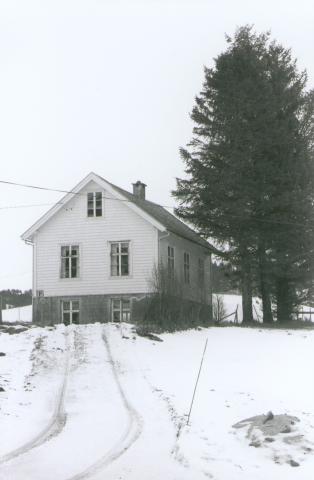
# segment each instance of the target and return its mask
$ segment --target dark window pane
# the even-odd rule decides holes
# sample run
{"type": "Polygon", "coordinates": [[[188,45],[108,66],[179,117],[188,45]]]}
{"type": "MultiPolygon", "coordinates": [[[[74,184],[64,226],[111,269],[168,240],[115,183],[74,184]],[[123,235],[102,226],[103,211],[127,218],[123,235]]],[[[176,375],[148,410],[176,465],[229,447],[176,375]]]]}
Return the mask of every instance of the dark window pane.
{"type": "Polygon", "coordinates": [[[128,323],[130,322],[130,311],[124,311],[122,314],[122,321],[128,323]]]}
{"type": "Polygon", "coordinates": [[[78,263],[78,259],[76,258],[72,258],[71,267],[71,278],[74,278],[78,276],[78,267],[77,269],[78,263]]]}
{"type": "Polygon", "coordinates": [[[118,254],[119,252],[119,244],[117,243],[112,243],[111,246],[111,253],[114,254],[118,254]]]}
{"type": "Polygon", "coordinates": [[[70,313],[68,313],[64,312],[63,315],[63,322],[65,325],[69,325],[70,323],[70,313]]]}
{"type": "Polygon", "coordinates": [[[63,257],[61,260],[61,278],[65,278],[65,260],[63,257]]]}
{"type": "Polygon", "coordinates": [[[79,323],[79,312],[73,312],[72,315],[72,323],[77,324],[79,323]]]}
{"type": "Polygon", "coordinates": [[[67,256],[64,260],[64,265],[65,263],[64,270],[64,276],[65,278],[69,278],[70,272],[70,260],[67,256]]]}
{"type": "Polygon", "coordinates": [[[69,311],[70,309],[70,302],[68,301],[63,301],[62,305],[63,307],[63,311],[69,311]]]}
{"type": "Polygon", "coordinates": [[[94,216],[94,197],[93,193],[88,193],[87,196],[87,208],[88,216],[94,216]]]}
{"type": "Polygon", "coordinates": [[[61,253],[62,257],[66,257],[69,256],[70,252],[69,246],[62,246],[61,249],[61,253]]]}
{"type": "Polygon", "coordinates": [[[100,192],[96,192],[96,210],[96,216],[102,216],[102,193],[100,192]]]}
{"type": "Polygon", "coordinates": [[[72,246],[71,249],[71,255],[74,256],[78,256],[79,248],[76,244],[75,246],[72,246]]]}
{"type": "Polygon", "coordinates": [[[120,322],[120,311],[114,311],[113,314],[113,321],[116,322],[120,322]]]}
{"type": "Polygon", "coordinates": [[[72,301],[72,311],[76,310],[79,311],[79,301],[72,301]]]}
{"type": "Polygon", "coordinates": [[[111,275],[114,276],[118,276],[119,274],[119,257],[115,255],[111,257],[111,275]]]}
{"type": "Polygon", "coordinates": [[[123,299],[122,302],[122,307],[123,311],[130,310],[130,300],[128,299],[123,299]]]}
{"type": "Polygon", "coordinates": [[[120,312],[120,300],[118,299],[113,299],[112,302],[112,306],[113,310],[119,310],[120,312]]]}
{"type": "Polygon", "coordinates": [[[121,275],[128,275],[129,273],[128,256],[125,255],[121,257],[121,275]]]}
{"type": "Polygon", "coordinates": [[[128,243],[122,243],[121,246],[121,253],[126,253],[127,255],[129,247],[128,243]]]}

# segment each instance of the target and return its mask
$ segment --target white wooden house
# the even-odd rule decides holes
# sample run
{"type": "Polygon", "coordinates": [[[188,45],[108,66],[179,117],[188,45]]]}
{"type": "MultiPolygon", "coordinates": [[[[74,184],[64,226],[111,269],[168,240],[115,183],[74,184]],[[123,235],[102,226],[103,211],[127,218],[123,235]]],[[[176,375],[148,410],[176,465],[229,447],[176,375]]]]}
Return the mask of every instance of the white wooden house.
{"type": "Polygon", "coordinates": [[[200,304],[211,305],[211,253],[213,248],[193,231],[162,207],[145,199],[145,184],[138,182],[133,185],[133,194],[110,183],[94,173],[90,173],[84,179],[22,235],[22,239],[33,247],[33,321],[41,325],[59,323],[131,320],[132,302],[150,294],[152,289],[152,273],[156,265],[163,264],[168,269],[169,275],[175,274],[181,279],[184,286],[184,298],[200,304]]]}

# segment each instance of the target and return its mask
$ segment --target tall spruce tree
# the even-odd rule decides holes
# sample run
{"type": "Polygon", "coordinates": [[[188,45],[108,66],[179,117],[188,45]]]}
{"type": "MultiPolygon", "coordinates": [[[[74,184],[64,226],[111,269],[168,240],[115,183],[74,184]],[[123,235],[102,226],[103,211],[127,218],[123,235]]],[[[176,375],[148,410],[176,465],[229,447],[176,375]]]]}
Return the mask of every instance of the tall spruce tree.
{"type": "Polygon", "coordinates": [[[240,269],[243,307],[243,322],[252,321],[252,295],[254,278],[262,297],[264,322],[272,322],[271,295],[277,296],[278,319],[291,318],[294,294],[306,277],[312,282],[312,269],[306,253],[313,238],[313,163],[312,148],[313,120],[313,93],[305,94],[306,73],[299,73],[289,51],[275,42],[271,42],[269,33],[257,35],[248,25],[237,30],[233,38],[227,37],[229,48],[215,59],[214,68],[205,68],[205,79],[201,93],[197,97],[191,116],[194,122],[193,137],[187,148],[181,150],[181,155],[186,166],[187,179],[178,179],[174,196],[179,200],[178,215],[195,226],[207,237],[213,237],[227,250],[231,260],[240,269]]]}

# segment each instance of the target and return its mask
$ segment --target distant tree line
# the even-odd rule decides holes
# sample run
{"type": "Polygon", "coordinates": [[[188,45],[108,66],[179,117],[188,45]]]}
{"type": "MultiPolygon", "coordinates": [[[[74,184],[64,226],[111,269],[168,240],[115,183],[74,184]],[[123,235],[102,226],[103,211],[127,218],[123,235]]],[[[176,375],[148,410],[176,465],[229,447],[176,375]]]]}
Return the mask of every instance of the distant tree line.
{"type": "Polygon", "coordinates": [[[264,322],[292,320],[295,307],[301,302],[310,301],[313,295],[314,247],[314,91],[306,89],[307,79],[306,71],[300,72],[290,50],[271,40],[269,33],[256,34],[249,25],[238,29],[233,37],[227,37],[228,48],[215,59],[213,68],[205,68],[205,78],[202,91],[196,98],[191,117],[194,123],[193,136],[187,147],[180,150],[188,178],[177,180],[177,188],[173,193],[179,203],[176,214],[191,224],[206,238],[213,239],[221,250],[222,260],[238,273],[242,296],[243,322],[253,321],[252,297],[255,292],[262,298],[264,322]]]}
{"type": "Polygon", "coordinates": [[[6,290],[1,290],[0,293],[0,298],[2,302],[2,309],[6,309],[6,305],[10,305],[14,307],[20,307],[30,305],[32,302],[32,289],[23,291],[18,289],[8,289],[6,290]]]}
{"type": "Polygon", "coordinates": [[[212,286],[212,290],[214,294],[227,293],[240,294],[240,278],[239,273],[230,263],[226,263],[213,261],[212,266],[212,273],[211,278],[212,286]]]}

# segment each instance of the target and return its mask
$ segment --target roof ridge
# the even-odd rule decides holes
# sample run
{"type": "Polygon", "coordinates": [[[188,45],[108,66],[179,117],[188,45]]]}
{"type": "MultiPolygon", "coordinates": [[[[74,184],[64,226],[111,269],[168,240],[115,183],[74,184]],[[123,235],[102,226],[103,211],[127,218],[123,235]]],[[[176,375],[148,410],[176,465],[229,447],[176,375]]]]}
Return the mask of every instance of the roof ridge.
{"type": "MultiPolygon", "coordinates": [[[[165,227],[170,231],[175,234],[181,237],[198,244],[213,251],[214,252],[218,250],[213,246],[198,233],[180,219],[176,217],[174,213],[169,212],[166,208],[159,204],[146,199],[140,198],[128,191],[106,180],[112,187],[120,192],[130,198],[130,201],[134,201],[134,203],[140,207],[144,208],[148,204],[154,207],[156,207],[162,210],[162,212],[173,219],[180,225],[180,227],[185,229],[188,231],[185,236],[183,232],[178,232],[177,229],[174,229],[165,222],[165,219],[158,219],[162,225],[166,223],[165,227]],[[190,238],[187,236],[188,232],[192,236],[197,238],[190,238]]],[[[156,217],[156,212],[149,212],[151,215],[156,217]]]]}

